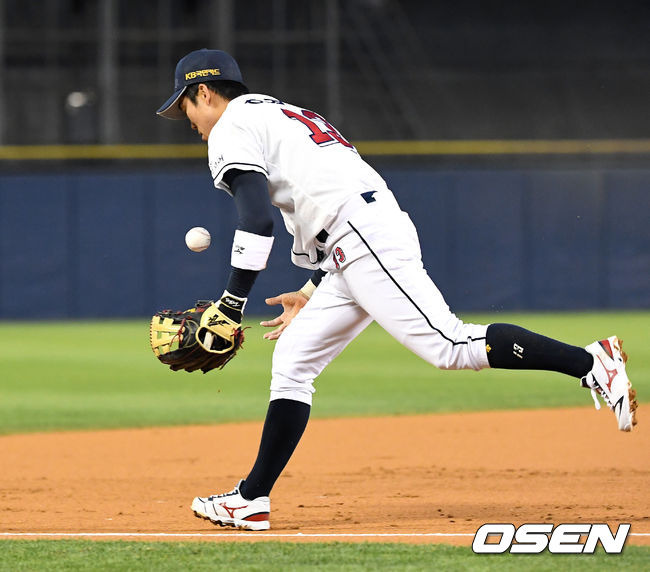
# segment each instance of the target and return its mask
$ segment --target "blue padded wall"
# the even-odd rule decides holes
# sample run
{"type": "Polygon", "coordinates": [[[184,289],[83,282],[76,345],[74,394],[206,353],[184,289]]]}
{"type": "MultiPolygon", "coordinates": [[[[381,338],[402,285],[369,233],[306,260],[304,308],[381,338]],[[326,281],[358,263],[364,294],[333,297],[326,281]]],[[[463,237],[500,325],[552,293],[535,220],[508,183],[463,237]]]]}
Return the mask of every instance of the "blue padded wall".
{"type": "MultiPolygon", "coordinates": [[[[410,213],[418,229],[426,268],[454,310],[539,310],[650,307],[650,170],[605,169],[541,170],[449,170],[399,167],[381,170],[404,210],[410,213]]],[[[207,170],[113,172],[107,168],[100,172],[0,175],[0,318],[19,319],[146,316],[163,307],[189,307],[196,299],[219,297],[227,280],[232,235],[237,221],[233,203],[225,193],[213,189],[207,170]],[[193,226],[205,226],[213,236],[213,245],[203,253],[191,253],[184,245],[184,233],[193,226]]],[[[290,265],[291,239],[276,211],[274,248],[267,268],[258,279],[247,308],[247,314],[275,313],[263,304],[266,297],[301,286],[310,272],[290,265]]]]}

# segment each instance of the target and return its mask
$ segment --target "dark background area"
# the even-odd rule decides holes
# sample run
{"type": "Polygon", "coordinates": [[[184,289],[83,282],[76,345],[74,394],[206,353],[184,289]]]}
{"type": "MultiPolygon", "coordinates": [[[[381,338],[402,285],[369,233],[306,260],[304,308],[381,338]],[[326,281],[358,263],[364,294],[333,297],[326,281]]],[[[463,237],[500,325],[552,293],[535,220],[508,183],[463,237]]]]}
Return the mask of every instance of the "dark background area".
{"type": "Polygon", "coordinates": [[[156,118],[155,111],[171,92],[175,63],[189,51],[204,47],[228,49],[237,57],[249,88],[322,112],[350,139],[463,139],[646,138],[650,130],[650,3],[641,1],[566,1],[524,2],[353,0],[210,0],[45,0],[38,2],[2,0],[0,4],[1,115],[0,144],[196,142],[188,128],[156,118]]]}

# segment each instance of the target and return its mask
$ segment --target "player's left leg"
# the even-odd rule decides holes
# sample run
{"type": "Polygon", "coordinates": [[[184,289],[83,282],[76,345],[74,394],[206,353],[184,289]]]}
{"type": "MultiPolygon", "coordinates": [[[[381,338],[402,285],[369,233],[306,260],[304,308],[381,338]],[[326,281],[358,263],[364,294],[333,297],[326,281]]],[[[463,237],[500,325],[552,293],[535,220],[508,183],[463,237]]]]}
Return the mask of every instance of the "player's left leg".
{"type": "Polygon", "coordinates": [[[582,385],[600,394],[615,414],[621,430],[629,431],[635,423],[636,403],[625,370],[625,357],[615,337],[582,348],[561,342],[510,324],[493,324],[486,326],[464,323],[451,312],[439,291],[422,266],[418,251],[413,250],[413,256],[405,256],[406,249],[399,247],[400,236],[389,231],[381,235],[357,229],[357,235],[369,253],[342,271],[356,300],[379,324],[404,345],[426,360],[442,369],[480,369],[489,367],[511,369],[537,369],[560,372],[582,380],[582,385]]]}
{"type": "Polygon", "coordinates": [[[628,357],[622,349],[622,342],[615,336],[591,343],[585,348],[569,345],[511,324],[494,323],[487,328],[486,337],[489,365],[493,368],[541,370],[555,371],[580,379],[582,387],[591,389],[596,408],[601,409],[596,395],[600,395],[616,416],[619,430],[630,431],[636,423],[636,392],[632,389],[625,367],[628,357]]]}
{"type": "Polygon", "coordinates": [[[586,376],[592,368],[594,360],[592,355],[583,348],[567,344],[530,331],[516,325],[500,323],[493,323],[488,326],[486,333],[487,352],[490,368],[542,370],[556,371],[578,378],[586,376]]]}
{"type": "Polygon", "coordinates": [[[416,354],[440,369],[481,369],[490,367],[486,347],[486,333],[488,326],[463,322],[451,312],[440,292],[428,276],[421,263],[407,260],[388,251],[379,244],[376,251],[368,240],[371,253],[360,258],[342,270],[342,274],[357,302],[377,323],[397,340],[416,354]]]}

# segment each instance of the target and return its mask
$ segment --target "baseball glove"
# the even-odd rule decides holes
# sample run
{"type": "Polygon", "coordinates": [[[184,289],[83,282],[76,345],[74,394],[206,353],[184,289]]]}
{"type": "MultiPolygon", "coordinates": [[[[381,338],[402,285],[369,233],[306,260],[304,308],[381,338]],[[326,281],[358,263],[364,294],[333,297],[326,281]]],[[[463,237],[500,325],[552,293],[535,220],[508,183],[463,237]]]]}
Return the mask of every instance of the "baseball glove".
{"type": "Polygon", "coordinates": [[[200,370],[204,373],[216,368],[222,369],[235,355],[244,342],[244,335],[240,323],[230,318],[223,313],[221,305],[210,300],[199,300],[195,307],[184,311],[163,310],[153,315],[150,325],[150,343],[153,351],[160,361],[175,371],[183,369],[189,372],[200,370]]]}

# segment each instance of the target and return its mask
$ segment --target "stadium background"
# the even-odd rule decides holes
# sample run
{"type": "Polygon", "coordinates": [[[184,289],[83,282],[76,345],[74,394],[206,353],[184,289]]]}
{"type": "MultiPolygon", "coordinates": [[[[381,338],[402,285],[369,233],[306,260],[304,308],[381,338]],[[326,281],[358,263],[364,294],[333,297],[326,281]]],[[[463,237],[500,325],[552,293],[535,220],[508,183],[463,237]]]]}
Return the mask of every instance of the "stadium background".
{"type": "MultiPolygon", "coordinates": [[[[187,51],[206,46],[223,48],[237,56],[249,87],[324,113],[382,174],[419,227],[426,267],[457,310],[504,310],[642,308],[650,307],[650,138],[650,42],[646,41],[650,12],[646,2],[530,3],[460,1],[456,3],[378,0],[250,1],[151,1],[147,2],[50,0],[42,3],[2,0],[0,15],[0,318],[66,318],[147,315],[162,306],[181,306],[196,298],[217,296],[225,282],[234,214],[226,195],[212,190],[203,147],[186,124],[158,119],[154,112],[171,89],[174,64],[187,51]],[[214,246],[202,255],[188,252],[182,239],[190,226],[206,226],[214,236],[214,246]],[[170,281],[166,269],[173,264],[183,278],[170,281]]],[[[302,283],[306,273],[289,265],[289,240],[278,217],[276,225],[277,240],[268,269],[254,290],[248,312],[264,312],[263,297],[302,283]]]]}

